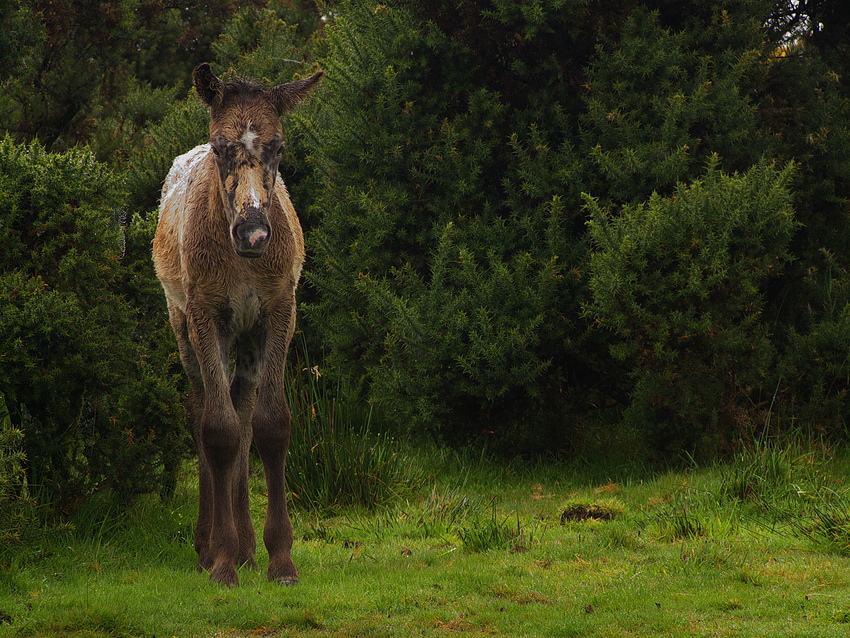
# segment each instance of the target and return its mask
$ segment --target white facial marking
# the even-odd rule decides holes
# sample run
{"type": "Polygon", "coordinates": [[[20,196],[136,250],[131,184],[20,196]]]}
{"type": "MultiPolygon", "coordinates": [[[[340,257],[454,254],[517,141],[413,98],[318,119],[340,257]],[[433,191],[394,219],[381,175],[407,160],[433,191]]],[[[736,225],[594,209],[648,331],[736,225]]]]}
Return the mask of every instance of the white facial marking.
{"type": "Polygon", "coordinates": [[[241,143],[242,143],[247,151],[253,155],[257,155],[257,151],[254,147],[254,142],[258,135],[252,128],[250,121],[245,130],[240,138],[241,143]]]}
{"type": "Polygon", "coordinates": [[[257,171],[249,171],[243,177],[243,181],[246,189],[242,191],[246,205],[256,208],[261,208],[263,186],[261,176],[257,171]]]}
{"type": "Polygon", "coordinates": [[[250,195],[251,201],[251,205],[256,208],[261,208],[261,201],[256,190],[252,184],[250,195]]]}

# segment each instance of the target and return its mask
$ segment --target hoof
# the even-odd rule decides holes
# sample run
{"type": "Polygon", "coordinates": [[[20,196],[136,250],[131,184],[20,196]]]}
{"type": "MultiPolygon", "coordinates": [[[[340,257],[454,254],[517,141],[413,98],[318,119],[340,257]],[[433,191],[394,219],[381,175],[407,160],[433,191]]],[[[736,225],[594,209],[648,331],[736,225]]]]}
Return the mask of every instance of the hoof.
{"type": "Polygon", "coordinates": [[[284,585],[295,585],[298,581],[298,574],[294,565],[291,560],[279,565],[270,564],[268,571],[268,581],[277,582],[284,585]]]}
{"type": "Polygon", "coordinates": [[[276,582],[281,585],[288,586],[296,585],[298,582],[298,576],[282,577],[273,577],[269,576],[269,581],[276,582]]]}
{"type": "Polygon", "coordinates": [[[228,587],[234,587],[238,585],[238,577],[235,568],[232,566],[228,566],[223,568],[213,569],[210,573],[210,581],[224,585],[228,587]]]}

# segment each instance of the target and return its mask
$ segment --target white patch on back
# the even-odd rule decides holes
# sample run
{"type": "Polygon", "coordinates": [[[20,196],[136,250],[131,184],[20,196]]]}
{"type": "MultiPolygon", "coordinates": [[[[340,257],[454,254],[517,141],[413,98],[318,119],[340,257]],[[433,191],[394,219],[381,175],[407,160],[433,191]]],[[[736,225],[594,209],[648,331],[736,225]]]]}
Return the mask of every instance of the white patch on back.
{"type": "Polygon", "coordinates": [[[179,156],[175,159],[164,183],[161,195],[161,203],[159,213],[161,219],[165,206],[180,211],[186,208],[187,187],[193,172],[200,165],[202,158],[209,153],[211,148],[209,144],[202,144],[179,156]]]}

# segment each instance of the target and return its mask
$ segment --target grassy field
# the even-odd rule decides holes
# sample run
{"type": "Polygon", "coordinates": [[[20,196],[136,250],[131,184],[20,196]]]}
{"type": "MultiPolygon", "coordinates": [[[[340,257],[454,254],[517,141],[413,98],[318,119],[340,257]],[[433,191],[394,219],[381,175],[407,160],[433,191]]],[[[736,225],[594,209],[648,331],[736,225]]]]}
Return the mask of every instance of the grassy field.
{"type": "MultiPolygon", "coordinates": [[[[332,513],[295,511],[296,544],[293,555],[302,577],[298,585],[286,587],[266,582],[262,573],[241,570],[239,587],[226,590],[195,571],[191,535],[196,508],[194,476],[188,467],[175,498],[166,504],[150,498],[122,516],[94,504],[72,529],[2,550],[0,577],[0,636],[134,637],[365,636],[535,636],[652,637],[753,636],[842,637],[850,634],[850,515],[844,480],[848,466],[846,456],[764,445],[725,466],[653,474],[626,467],[501,463],[469,456],[415,451],[402,459],[414,480],[397,496],[371,512],[348,507],[332,513]]],[[[253,480],[253,502],[259,523],[264,506],[262,481],[253,480]]]]}

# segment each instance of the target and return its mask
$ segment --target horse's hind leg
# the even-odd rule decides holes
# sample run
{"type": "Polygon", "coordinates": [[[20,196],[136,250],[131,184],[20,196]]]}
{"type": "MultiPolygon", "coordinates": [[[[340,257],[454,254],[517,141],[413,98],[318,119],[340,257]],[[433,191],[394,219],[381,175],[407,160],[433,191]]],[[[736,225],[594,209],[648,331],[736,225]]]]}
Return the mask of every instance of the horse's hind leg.
{"type": "Polygon", "coordinates": [[[204,401],[204,387],[197,358],[189,340],[186,315],[177,307],[169,304],[170,322],[175,334],[182,363],[190,382],[190,389],[186,406],[186,421],[194,442],[198,456],[199,478],[199,512],[194,537],[194,546],[198,556],[198,570],[208,570],[212,568],[213,561],[209,546],[209,540],[212,521],[212,490],[210,469],[201,442],[201,428],[200,424],[204,401]]]}
{"type": "Polygon", "coordinates": [[[242,428],[237,472],[234,483],[233,502],[235,523],[239,537],[239,554],[238,563],[257,570],[255,558],[256,536],[250,514],[249,491],[249,463],[251,439],[251,418],[256,400],[260,364],[262,353],[262,334],[256,332],[239,338],[236,345],[236,361],[230,388],[231,399],[241,422],[242,428]]]}

